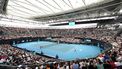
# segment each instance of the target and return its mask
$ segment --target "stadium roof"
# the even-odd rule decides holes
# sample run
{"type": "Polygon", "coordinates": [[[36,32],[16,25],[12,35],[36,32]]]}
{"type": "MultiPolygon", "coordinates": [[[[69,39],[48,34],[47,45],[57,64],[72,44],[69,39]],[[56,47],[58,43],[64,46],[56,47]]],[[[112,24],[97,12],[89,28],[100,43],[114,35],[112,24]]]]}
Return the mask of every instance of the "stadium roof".
{"type": "MultiPolygon", "coordinates": [[[[54,27],[53,25],[58,24],[58,25],[60,24],[69,23],[71,21],[80,22],[80,23],[88,21],[90,22],[91,20],[96,21],[93,23],[98,23],[102,20],[100,19],[106,19],[104,20],[110,19],[115,20],[119,17],[118,15],[122,13],[122,0],[0,0],[0,26],[15,27],[21,27],[28,28],[26,27],[37,28],[48,27],[52,26],[54,27]],[[98,21],[99,19],[99,22],[98,21]]],[[[71,28],[75,27],[76,26],[72,26],[71,28]]],[[[56,28],[60,28],[58,27],[56,27],[56,28]]],[[[119,20],[121,20],[120,18],[119,20]]],[[[64,27],[63,25],[62,27],[64,27]]]]}
{"type": "MultiPolygon", "coordinates": [[[[44,16],[54,15],[58,14],[63,13],[74,11],[75,11],[84,7],[88,7],[90,5],[97,4],[105,1],[107,0],[9,0],[8,3],[7,10],[7,14],[10,15],[22,17],[27,18],[37,17],[44,16]]],[[[108,0],[106,1],[110,1],[112,0],[108,0]]]]}

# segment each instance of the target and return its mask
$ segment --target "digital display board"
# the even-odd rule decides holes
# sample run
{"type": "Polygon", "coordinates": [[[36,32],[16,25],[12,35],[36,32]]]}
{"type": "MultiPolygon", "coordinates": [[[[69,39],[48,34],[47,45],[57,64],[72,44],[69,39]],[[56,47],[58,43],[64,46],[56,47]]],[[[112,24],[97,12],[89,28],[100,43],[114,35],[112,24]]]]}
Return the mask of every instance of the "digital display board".
{"type": "Polygon", "coordinates": [[[69,22],[69,26],[75,26],[75,22],[69,22]]]}

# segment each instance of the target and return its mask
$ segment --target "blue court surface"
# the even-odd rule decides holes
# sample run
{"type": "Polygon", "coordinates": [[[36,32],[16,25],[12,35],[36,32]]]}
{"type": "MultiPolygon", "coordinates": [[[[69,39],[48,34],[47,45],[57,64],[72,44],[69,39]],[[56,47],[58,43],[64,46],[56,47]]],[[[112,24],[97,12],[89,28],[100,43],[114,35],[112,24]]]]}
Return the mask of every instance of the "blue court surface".
{"type": "Polygon", "coordinates": [[[65,60],[67,61],[79,59],[83,59],[96,57],[99,53],[100,55],[100,48],[96,46],[87,45],[77,44],[69,44],[61,43],[59,44],[55,42],[43,41],[38,41],[36,42],[31,42],[18,44],[16,45],[17,47],[26,49],[31,51],[35,51],[35,52],[39,53],[43,52],[43,54],[51,57],[56,57],[56,55],[57,55],[59,59],[65,60]]]}

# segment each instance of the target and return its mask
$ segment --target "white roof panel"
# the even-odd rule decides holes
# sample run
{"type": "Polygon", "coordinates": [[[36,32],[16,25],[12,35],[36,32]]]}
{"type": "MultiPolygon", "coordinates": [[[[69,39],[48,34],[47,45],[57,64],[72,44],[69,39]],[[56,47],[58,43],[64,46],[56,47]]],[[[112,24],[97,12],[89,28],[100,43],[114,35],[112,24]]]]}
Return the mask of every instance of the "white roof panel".
{"type": "Polygon", "coordinates": [[[14,15],[25,18],[29,18],[39,16],[45,16],[54,14],[59,13],[65,13],[66,11],[75,10],[75,9],[84,7],[92,4],[97,3],[104,1],[105,0],[9,0],[7,8],[7,14],[10,15],[14,15]]]}

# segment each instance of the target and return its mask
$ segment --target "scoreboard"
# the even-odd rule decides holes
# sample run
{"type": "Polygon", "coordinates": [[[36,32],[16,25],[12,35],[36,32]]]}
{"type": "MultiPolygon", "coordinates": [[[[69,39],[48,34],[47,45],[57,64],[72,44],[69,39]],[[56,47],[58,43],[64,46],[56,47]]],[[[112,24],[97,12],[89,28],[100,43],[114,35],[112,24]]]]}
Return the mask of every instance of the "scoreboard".
{"type": "Polygon", "coordinates": [[[75,22],[69,22],[69,26],[75,26],[75,22]]]}

